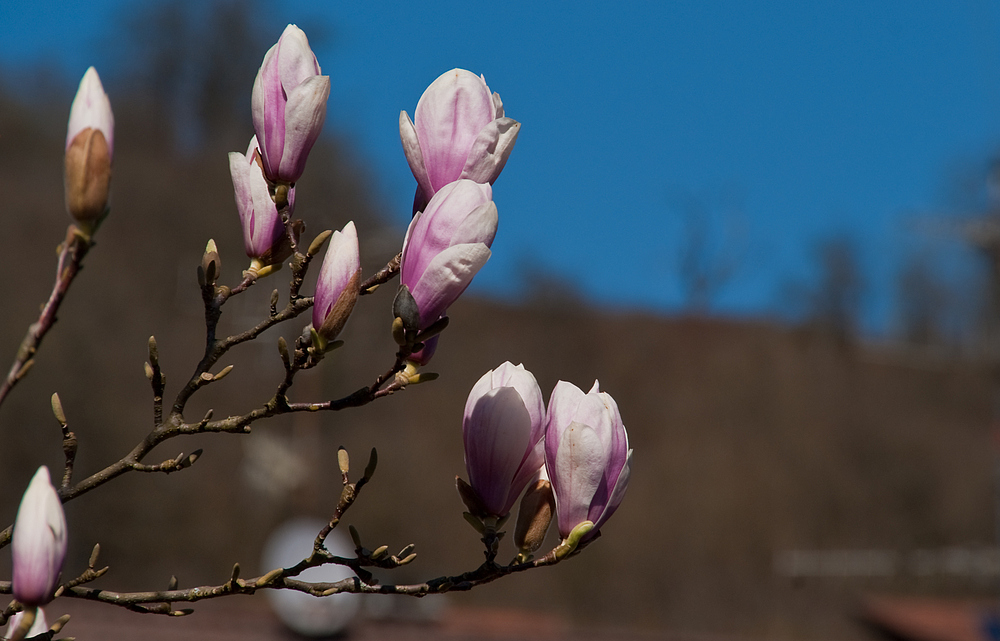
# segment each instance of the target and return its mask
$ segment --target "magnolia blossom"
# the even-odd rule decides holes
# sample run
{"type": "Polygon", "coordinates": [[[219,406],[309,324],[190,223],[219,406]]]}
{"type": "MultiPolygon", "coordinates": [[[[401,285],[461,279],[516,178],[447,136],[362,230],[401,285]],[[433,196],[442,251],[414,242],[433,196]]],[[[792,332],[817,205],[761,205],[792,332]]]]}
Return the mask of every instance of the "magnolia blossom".
{"type": "Polygon", "coordinates": [[[67,548],[67,527],[60,499],[51,484],[48,469],[43,465],[36,472],[23,496],[15,521],[12,539],[13,574],[12,580],[14,597],[28,608],[43,605],[51,600],[57,586],[67,548]]]}
{"type": "Polygon", "coordinates": [[[545,444],[545,462],[555,496],[559,534],[565,539],[576,526],[588,520],[595,525],[588,539],[610,518],[621,502],[628,484],[632,451],[628,446],[628,436],[616,403],[609,394],[600,392],[597,380],[587,395],[571,383],[559,380],[551,395],[548,408],[545,444]]]}
{"type": "MultiPolygon", "coordinates": [[[[292,253],[282,219],[268,189],[268,183],[262,172],[257,136],[251,139],[245,155],[237,152],[229,152],[230,169],[237,208],[242,228],[246,254],[261,267],[280,263],[292,253]]],[[[295,187],[288,191],[288,213],[294,211],[295,187]]]]}
{"type": "Polygon", "coordinates": [[[65,199],[68,212],[83,225],[89,234],[106,214],[109,193],[113,152],[114,119],[109,100],[94,67],[90,67],[82,78],[71,108],[67,132],[65,162],[65,199]]]}
{"type": "Polygon", "coordinates": [[[285,29],[278,42],[268,50],[256,77],[252,92],[252,118],[255,132],[259,141],[264,173],[272,182],[294,183],[302,175],[308,154],[318,137],[325,121],[326,104],[330,89],[330,77],[321,75],[320,67],[304,32],[296,26],[290,24],[285,29]]]}
{"type": "Polygon", "coordinates": [[[459,180],[448,185],[435,194],[425,209],[413,218],[404,241],[400,268],[401,284],[408,288],[419,310],[420,329],[425,328],[443,316],[450,305],[458,298],[490,256],[490,247],[497,231],[498,215],[490,186],[469,180],[459,180]]]}
{"type": "Polygon", "coordinates": [[[405,155],[418,185],[413,211],[419,211],[444,186],[461,178],[492,184],[501,172],[514,145],[520,128],[520,123],[505,116],[502,102],[498,94],[490,92],[484,78],[462,69],[453,69],[437,78],[425,91],[418,102],[412,122],[405,110],[400,113],[400,135],[405,155]]]}
{"type": "Polygon", "coordinates": [[[353,222],[348,222],[342,231],[335,231],[329,245],[317,280],[312,319],[313,327],[320,336],[327,341],[335,339],[344,326],[358,298],[361,272],[357,231],[353,222]]]}
{"type": "Polygon", "coordinates": [[[507,515],[527,484],[536,478],[543,464],[544,410],[542,395],[534,376],[521,365],[514,366],[508,361],[482,376],[470,392],[465,408],[463,420],[463,436],[466,466],[470,485],[475,491],[487,515],[501,517],[507,515]]]}

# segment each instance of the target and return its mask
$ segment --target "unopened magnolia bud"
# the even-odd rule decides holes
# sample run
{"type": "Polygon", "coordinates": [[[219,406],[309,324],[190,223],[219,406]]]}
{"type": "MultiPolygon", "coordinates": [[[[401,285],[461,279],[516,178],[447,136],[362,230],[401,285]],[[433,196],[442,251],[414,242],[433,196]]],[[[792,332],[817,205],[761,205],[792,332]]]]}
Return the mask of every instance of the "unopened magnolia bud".
{"type": "Polygon", "coordinates": [[[92,232],[105,214],[109,195],[111,174],[111,156],[107,142],[102,132],[88,127],[79,133],[72,141],[65,154],[65,199],[68,212],[84,227],[86,232],[92,232]]]}
{"type": "Polygon", "coordinates": [[[523,552],[532,553],[540,547],[545,537],[555,509],[555,503],[550,482],[544,479],[540,479],[532,486],[528,488],[521,501],[514,533],[514,544],[523,552]]]}
{"type": "Polygon", "coordinates": [[[416,303],[409,289],[406,285],[400,285],[393,303],[393,314],[395,318],[401,318],[404,329],[415,337],[419,329],[420,319],[420,314],[416,303]]]}
{"type": "Polygon", "coordinates": [[[199,281],[202,286],[214,286],[221,272],[221,259],[215,241],[210,239],[207,244],[204,252],[199,270],[199,281]]]}
{"type": "Polygon", "coordinates": [[[51,400],[51,405],[54,416],[59,423],[64,426],[68,423],[58,393],[53,393],[51,400]]]}
{"type": "Polygon", "coordinates": [[[76,219],[85,234],[91,235],[106,214],[110,186],[114,120],[109,101],[95,69],[91,67],[85,73],[71,107],[66,144],[65,163],[65,199],[68,212],[76,219]]]}
{"type": "Polygon", "coordinates": [[[51,483],[47,468],[42,466],[37,471],[23,496],[16,518],[12,538],[13,575],[12,586],[14,597],[24,605],[32,608],[50,602],[57,586],[67,547],[66,523],[59,497],[51,483]]]}
{"type": "MultiPolygon", "coordinates": [[[[251,99],[253,124],[258,138],[264,174],[272,181],[282,183],[295,183],[301,175],[309,152],[318,138],[325,119],[327,98],[330,90],[330,76],[322,76],[319,65],[302,30],[294,25],[288,25],[277,43],[266,54],[254,83],[251,99]]],[[[275,192],[275,203],[280,203],[284,198],[281,188],[287,186],[279,184],[275,192]]]]}

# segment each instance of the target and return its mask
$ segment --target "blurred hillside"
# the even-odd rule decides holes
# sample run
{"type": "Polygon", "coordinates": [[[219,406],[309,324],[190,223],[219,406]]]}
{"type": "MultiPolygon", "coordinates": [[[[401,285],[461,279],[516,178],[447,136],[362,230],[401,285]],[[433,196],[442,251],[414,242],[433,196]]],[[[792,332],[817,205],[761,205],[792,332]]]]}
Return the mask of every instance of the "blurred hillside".
{"type": "MultiPolygon", "coordinates": [[[[860,637],[849,618],[858,595],[867,590],[931,594],[992,594],[995,582],[950,577],[792,580],[775,572],[774,555],[790,549],[912,549],[994,545],[996,449],[991,424],[992,374],[988,364],[921,347],[887,350],[860,345],[840,328],[814,324],[804,328],[696,317],[671,318],[590,308],[551,280],[540,279],[519,306],[466,298],[451,308],[452,322],[429,369],[442,377],[357,410],[270,420],[248,436],[218,435],[171,441],[151,456],[151,463],[202,447],[206,452],[193,468],[171,476],[130,474],[67,505],[72,547],[66,573],[79,572],[95,542],[112,571],[96,585],[114,589],[162,588],[175,573],[183,586],[224,582],[236,560],[253,573],[264,537],[282,519],[302,513],[327,517],[338,495],[335,449],[344,444],[360,469],[371,447],[379,448],[380,470],[347,517],[369,546],[417,544],[418,561],[385,580],[407,582],[470,569],[482,560],[479,540],[462,518],[453,476],[464,473],[460,432],[466,394],[482,373],[508,359],[533,371],[546,395],[560,378],[588,387],[596,377],[620,404],[635,452],[635,471],[626,501],[596,543],[572,561],[447,598],[453,602],[548,609],[583,621],[777,638],[860,637]]],[[[225,152],[247,148],[249,114],[198,123],[197,144],[177,132],[178,122],[139,84],[135,96],[112,96],[117,121],[112,210],[30,374],[0,409],[1,520],[12,521],[22,489],[38,464],[63,465],[58,427],[49,410],[49,396],[58,391],[79,442],[78,479],[123,456],[151,427],[151,395],[142,369],[148,335],[156,335],[171,397],[199,359],[204,331],[195,271],[208,238],[219,243],[225,282],[236,283],[245,263],[225,152]]],[[[0,93],[0,174],[5,182],[6,272],[1,280],[0,365],[8,362],[50,288],[58,245],[69,222],[63,211],[62,154],[71,89],[53,87],[45,102],[26,104],[0,93]]],[[[385,224],[376,186],[330,124],[298,187],[297,215],[307,221],[306,238],[354,219],[360,232],[364,271],[370,274],[398,251],[404,231],[385,224]]],[[[361,301],[343,337],[347,344],[297,381],[292,400],[334,399],[370,382],[392,363],[391,284],[361,301]]],[[[240,414],[270,397],[282,371],[275,346],[279,333],[291,341],[308,321],[304,317],[232,353],[233,374],[196,397],[187,416],[240,414]]],[[[288,272],[284,269],[226,305],[220,333],[238,332],[264,317],[273,287],[285,296],[288,272]]],[[[247,96],[257,62],[240,58],[247,96]]]]}

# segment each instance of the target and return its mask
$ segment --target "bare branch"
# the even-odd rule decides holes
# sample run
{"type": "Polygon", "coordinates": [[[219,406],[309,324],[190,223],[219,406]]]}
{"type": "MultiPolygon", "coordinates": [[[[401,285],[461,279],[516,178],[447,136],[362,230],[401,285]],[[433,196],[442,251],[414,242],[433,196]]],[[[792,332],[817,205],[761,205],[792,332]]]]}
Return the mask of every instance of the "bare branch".
{"type": "Polygon", "coordinates": [[[34,357],[48,331],[52,328],[57,319],[56,315],[62,302],[81,266],[83,259],[93,244],[89,238],[83,235],[75,225],[70,225],[65,240],[61,246],[57,267],[57,272],[52,291],[40,314],[38,320],[29,327],[7,376],[0,387],[0,403],[1,405],[11,390],[28,372],[34,361],[34,357]]]}

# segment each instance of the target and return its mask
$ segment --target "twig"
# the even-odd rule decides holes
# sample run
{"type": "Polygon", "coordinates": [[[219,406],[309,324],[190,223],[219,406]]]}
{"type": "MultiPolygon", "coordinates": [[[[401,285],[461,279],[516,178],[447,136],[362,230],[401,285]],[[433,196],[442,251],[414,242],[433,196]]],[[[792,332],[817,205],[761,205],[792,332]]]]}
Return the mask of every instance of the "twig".
{"type": "Polygon", "coordinates": [[[43,339],[55,322],[59,307],[81,266],[83,259],[92,245],[92,241],[81,233],[75,225],[70,225],[64,242],[61,247],[58,261],[56,278],[50,295],[41,312],[37,321],[30,326],[20,346],[14,361],[0,388],[0,403],[1,405],[11,390],[28,372],[33,363],[33,359],[43,339]]]}
{"type": "Polygon", "coordinates": [[[395,275],[399,273],[402,253],[399,253],[384,267],[360,285],[360,295],[366,295],[374,292],[378,286],[392,279],[395,275]]]}

